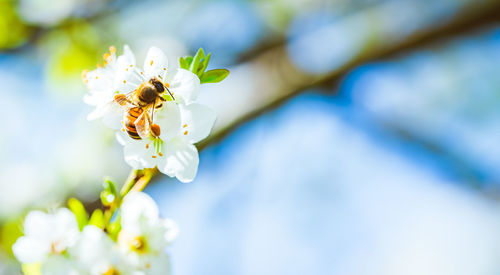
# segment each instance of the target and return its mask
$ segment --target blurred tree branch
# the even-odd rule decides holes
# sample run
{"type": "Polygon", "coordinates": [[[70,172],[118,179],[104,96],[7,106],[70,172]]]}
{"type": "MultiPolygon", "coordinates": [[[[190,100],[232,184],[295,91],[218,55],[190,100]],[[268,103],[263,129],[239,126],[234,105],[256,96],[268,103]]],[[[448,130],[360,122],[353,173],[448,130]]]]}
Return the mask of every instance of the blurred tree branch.
{"type": "MultiPolygon", "coordinates": [[[[266,70],[248,82],[257,83],[270,83],[274,85],[259,85],[259,89],[251,90],[255,93],[254,102],[248,102],[244,105],[255,106],[244,112],[240,112],[218,124],[210,136],[199,144],[200,150],[213,143],[222,139],[229,133],[240,125],[252,119],[269,110],[273,109],[290,98],[302,92],[315,87],[326,87],[330,89],[342,79],[348,72],[365,63],[385,59],[429,45],[441,42],[462,34],[500,23],[500,2],[496,1],[484,6],[458,13],[454,18],[445,24],[431,26],[427,29],[420,30],[407,36],[398,43],[383,45],[374,45],[375,50],[362,52],[336,69],[321,75],[313,75],[305,73],[296,67],[289,58],[284,45],[278,45],[268,49],[243,66],[250,66],[255,68],[259,71],[266,70]]],[[[239,93],[229,89],[226,96],[237,100],[234,95],[239,93]]],[[[220,105],[228,101],[224,100],[220,105]]],[[[220,110],[224,106],[218,106],[220,110]]]]}
{"type": "MultiPolygon", "coordinates": [[[[247,62],[238,65],[233,68],[230,76],[227,80],[210,91],[206,91],[214,101],[209,102],[217,111],[219,118],[212,134],[198,145],[200,151],[209,145],[220,141],[235,129],[246,122],[266,112],[275,108],[292,97],[302,92],[315,87],[326,87],[330,89],[342,79],[348,72],[365,63],[392,57],[402,53],[409,52],[428,45],[438,43],[464,33],[480,29],[493,24],[500,22],[500,2],[495,2],[484,2],[473,7],[466,7],[459,11],[450,20],[429,25],[425,28],[415,30],[409,33],[403,33],[396,39],[387,39],[378,35],[376,41],[370,41],[369,50],[363,50],[333,70],[324,74],[316,75],[306,73],[296,67],[290,59],[285,45],[280,42],[274,42],[267,46],[261,48],[263,52],[256,51],[256,56],[247,62]]],[[[423,147],[430,149],[434,148],[434,144],[427,144],[424,140],[414,139],[419,143],[423,143],[423,147]]],[[[468,166],[467,162],[459,159],[454,159],[458,167],[468,166]]]]}

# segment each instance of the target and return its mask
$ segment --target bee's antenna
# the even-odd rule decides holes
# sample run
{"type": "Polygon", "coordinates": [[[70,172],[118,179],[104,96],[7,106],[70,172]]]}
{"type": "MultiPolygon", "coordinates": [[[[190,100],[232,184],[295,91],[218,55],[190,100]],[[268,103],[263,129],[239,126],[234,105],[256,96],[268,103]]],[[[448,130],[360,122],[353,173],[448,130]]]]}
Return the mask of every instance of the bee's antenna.
{"type": "Polygon", "coordinates": [[[173,95],[170,90],[169,90],[167,86],[164,85],[165,88],[169,94],[173,101],[174,100],[175,102],[175,99],[173,95]]]}

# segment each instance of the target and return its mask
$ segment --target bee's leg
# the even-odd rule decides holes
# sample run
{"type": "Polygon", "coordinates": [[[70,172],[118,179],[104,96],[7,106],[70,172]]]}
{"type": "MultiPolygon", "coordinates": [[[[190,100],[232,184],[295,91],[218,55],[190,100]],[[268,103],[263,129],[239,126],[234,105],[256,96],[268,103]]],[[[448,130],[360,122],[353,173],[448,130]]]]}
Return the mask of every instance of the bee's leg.
{"type": "Polygon", "coordinates": [[[169,94],[171,98],[171,99],[175,101],[175,99],[172,92],[171,92],[167,86],[164,86],[167,91],[169,94]]]}

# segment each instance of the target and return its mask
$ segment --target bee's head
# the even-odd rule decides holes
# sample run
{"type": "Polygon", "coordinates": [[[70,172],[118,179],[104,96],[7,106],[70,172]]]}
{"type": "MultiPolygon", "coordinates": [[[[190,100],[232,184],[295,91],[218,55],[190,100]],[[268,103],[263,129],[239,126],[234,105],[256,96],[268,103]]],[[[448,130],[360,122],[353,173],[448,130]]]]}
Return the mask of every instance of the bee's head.
{"type": "Polygon", "coordinates": [[[155,88],[157,93],[160,94],[164,92],[165,90],[162,82],[155,78],[151,78],[149,81],[149,83],[153,85],[155,88]]]}

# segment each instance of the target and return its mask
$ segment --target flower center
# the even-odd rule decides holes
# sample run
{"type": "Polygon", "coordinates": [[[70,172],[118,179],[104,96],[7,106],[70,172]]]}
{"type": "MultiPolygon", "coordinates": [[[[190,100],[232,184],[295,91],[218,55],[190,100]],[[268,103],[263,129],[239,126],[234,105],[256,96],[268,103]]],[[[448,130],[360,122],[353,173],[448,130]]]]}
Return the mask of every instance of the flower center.
{"type": "Polygon", "coordinates": [[[147,248],[147,245],[145,240],[144,237],[142,237],[138,236],[130,240],[129,244],[132,251],[134,251],[140,253],[145,252],[147,248]]]}
{"type": "Polygon", "coordinates": [[[53,241],[51,244],[51,253],[54,254],[61,254],[65,251],[65,247],[62,245],[61,245],[59,241],[53,241]]]}
{"type": "MultiPolygon", "coordinates": [[[[163,148],[164,142],[158,137],[153,137],[152,139],[153,147],[153,151],[152,158],[162,157],[163,155],[162,150],[163,152],[163,148]]],[[[145,146],[146,149],[149,149],[151,143],[147,143],[145,146]]],[[[154,131],[153,128],[152,126],[152,131],[154,131]]],[[[159,131],[159,127],[158,126],[158,131],[159,131]]],[[[152,134],[156,135],[155,133],[152,134]]],[[[154,125],[156,125],[155,123],[154,125]]],[[[159,132],[158,133],[159,136],[159,132]]]]}
{"type": "Polygon", "coordinates": [[[112,267],[107,270],[105,270],[107,271],[101,274],[103,275],[120,275],[119,271],[113,267],[112,267]]]}

